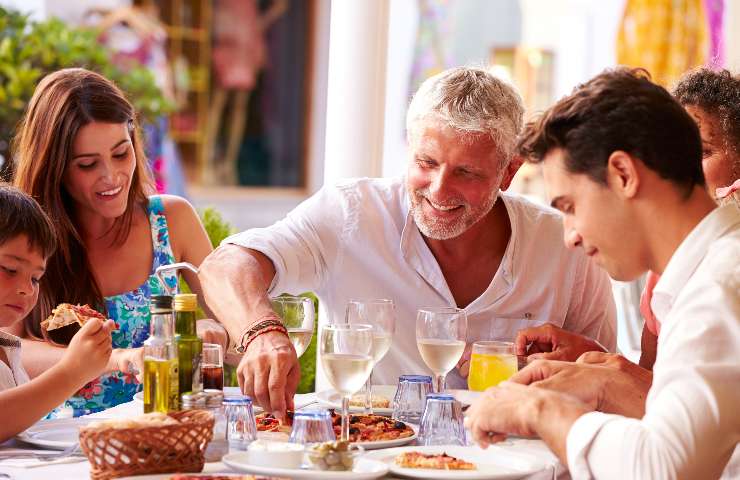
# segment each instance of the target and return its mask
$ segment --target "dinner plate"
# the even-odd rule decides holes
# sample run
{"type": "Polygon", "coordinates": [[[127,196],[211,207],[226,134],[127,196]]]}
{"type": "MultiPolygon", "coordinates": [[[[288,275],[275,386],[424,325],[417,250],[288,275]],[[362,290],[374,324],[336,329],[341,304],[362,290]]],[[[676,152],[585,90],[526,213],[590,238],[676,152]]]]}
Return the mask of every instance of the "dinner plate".
{"type": "Polygon", "coordinates": [[[514,451],[505,447],[490,446],[487,450],[483,450],[476,446],[450,446],[421,446],[403,447],[376,451],[365,454],[364,459],[380,461],[387,465],[391,473],[395,475],[412,478],[456,480],[509,480],[518,479],[545,470],[550,466],[547,462],[532,455],[514,451]],[[439,454],[444,453],[461,459],[476,464],[476,470],[444,470],[403,468],[395,465],[395,458],[400,454],[411,451],[429,454],[439,454]]]}
{"type": "Polygon", "coordinates": [[[59,450],[63,450],[79,443],[79,428],[93,422],[103,420],[103,418],[81,418],[72,418],[43,420],[35,424],[15,437],[24,442],[44,448],[59,450]]]}
{"type": "MultiPolygon", "coordinates": [[[[393,411],[392,406],[397,387],[394,385],[373,385],[373,395],[381,395],[389,400],[390,404],[389,408],[374,408],[373,410],[374,414],[387,416],[391,416],[393,411]]],[[[333,390],[325,390],[316,394],[316,398],[322,403],[330,406],[340,411],[342,399],[340,394],[333,390]]],[[[364,413],[364,407],[350,406],[348,410],[352,413],[364,413]]]]}
{"type": "Polygon", "coordinates": [[[222,460],[224,464],[235,470],[253,474],[283,477],[294,479],[329,480],[370,480],[379,478],[387,474],[389,468],[387,464],[383,462],[362,457],[356,459],[353,471],[327,471],[304,469],[292,469],[286,468],[257,466],[249,464],[246,452],[237,452],[225,455],[222,460]]]}

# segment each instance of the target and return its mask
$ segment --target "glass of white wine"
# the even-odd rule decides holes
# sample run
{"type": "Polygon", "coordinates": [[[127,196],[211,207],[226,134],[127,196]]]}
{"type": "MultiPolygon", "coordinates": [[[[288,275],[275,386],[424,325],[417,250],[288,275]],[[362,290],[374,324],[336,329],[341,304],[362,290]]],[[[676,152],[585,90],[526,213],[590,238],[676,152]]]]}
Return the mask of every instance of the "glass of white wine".
{"type": "Polygon", "coordinates": [[[417,346],[424,362],[435,375],[435,393],[442,393],[445,388],[445,377],[459,361],[464,351],[466,345],[467,323],[467,316],[463,309],[451,307],[431,308],[418,310],[416,324],[416,334],[417,346]]]}
{"type": "MultiPolygon", "coordinates": [[[[347,324],[367,324],[373,326],[373,343],[372,354],[375,366],[386,354],[390,348],[395,328],[396,313],[393,301],[388,299],[375,299],[366,301],[350,301],[347,306],[345,319],[347,324]]],[[[372,400],[372,369],[365,386],[365,414],[373,414],[372,400]]]]}
{"type": "Polygon", "coordinates": [[[319,345],[320,357],[324,371],[329,381],[334,388],[342,396],[342,411],[341,440],[349,441],[349,398],[360,389],[369,377],[373,364],[373,326],[364,324],[327,324],[320,329],[319,345]]]}
{"type": "Polygon", "coordinates": [[[289,296],[274,297],[270,299],[273,309],[280,317],[288,332],[288,335],[294,347],[297,356],[300,357],[309,346],[314,331],[315,313],[313,301],[309,297],[289,296]]]}

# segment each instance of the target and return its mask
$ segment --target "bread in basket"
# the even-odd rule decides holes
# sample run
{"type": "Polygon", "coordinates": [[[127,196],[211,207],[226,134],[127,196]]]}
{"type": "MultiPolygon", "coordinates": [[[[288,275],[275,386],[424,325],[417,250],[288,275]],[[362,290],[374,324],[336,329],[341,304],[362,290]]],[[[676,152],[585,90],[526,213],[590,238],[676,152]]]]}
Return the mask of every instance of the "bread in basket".
{"type": "Polygon", "coordinates": [[[204,453],[213,433],[214,418],[210,412],[199,410],[187,410],[167,414],[153,413],[130,419],[108,420],[90,424],[80,430],[80,446],[90,462],[90,475],[92,480],[105,480],[121,477],[144,474],[182,472],[201,472],[205,463],[204,453]]]}

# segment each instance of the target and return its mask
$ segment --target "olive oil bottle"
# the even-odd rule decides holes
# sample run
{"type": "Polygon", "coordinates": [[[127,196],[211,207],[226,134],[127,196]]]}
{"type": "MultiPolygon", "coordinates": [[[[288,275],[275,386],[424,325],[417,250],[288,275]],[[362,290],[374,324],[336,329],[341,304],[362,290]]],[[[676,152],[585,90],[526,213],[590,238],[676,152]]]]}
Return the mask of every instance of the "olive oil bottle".
{"type": "Polygon", "coordinates": [[[150,336],[144,343],[144,382],[143,386],[144,398],[144,413],[159,412],[165,413],[177,410],[179,394],[178,386],[179,380],[177,351],[173,335],[173,325],[172,296],[166,295],[156,295],[151,297],[150,304],[150,336]]]}
{"type": "Polygon", "coordinates": [[[178,352],[179,382],[179,396],[186,392],[197,392],[202,390],[201,361],[203,342],[197,335],[196,326],[197,295],[193,294],[177,294],[174,298],[175,324],[175,340],[178,352]]]}

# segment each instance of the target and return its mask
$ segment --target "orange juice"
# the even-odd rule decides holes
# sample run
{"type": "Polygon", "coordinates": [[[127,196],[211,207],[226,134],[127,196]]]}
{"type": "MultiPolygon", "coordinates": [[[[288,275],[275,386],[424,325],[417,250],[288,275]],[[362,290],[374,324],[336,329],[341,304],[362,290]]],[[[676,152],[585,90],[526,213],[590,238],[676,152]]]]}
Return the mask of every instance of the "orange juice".
{"type": "Polygon", "coordinates": [[[512,354],[493,354],[477,353],[473,352],[471,356],[468,380],[468,386],[470,390],[477,391],[482,391],[503,381],[508,379],[517,372],[518,368],[517,363],[517,357],[512,354]]]}

